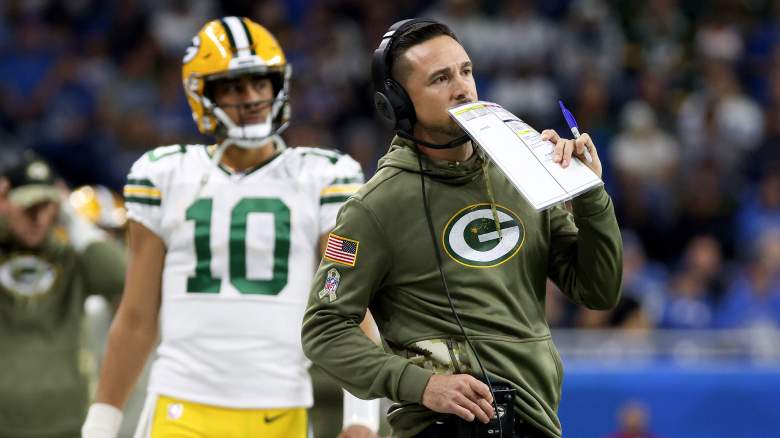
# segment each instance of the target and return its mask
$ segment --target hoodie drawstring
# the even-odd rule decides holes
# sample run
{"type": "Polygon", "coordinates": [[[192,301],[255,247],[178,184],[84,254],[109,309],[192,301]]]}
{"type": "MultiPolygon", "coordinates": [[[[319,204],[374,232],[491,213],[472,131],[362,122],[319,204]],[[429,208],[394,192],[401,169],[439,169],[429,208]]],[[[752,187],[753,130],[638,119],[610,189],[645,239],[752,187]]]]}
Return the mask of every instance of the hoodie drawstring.
{"type": "Polygon", "coordinates": [[[502,235],[499,217],[498,216],[494,194],[491,180],[489,174],[488,168],[489,164],[489,160],[487,156],[480,150],[480,158],[482,162],[481,167],[485,182],[487,193],[490,200],[491,208],[492,213],[496,228],[499,238],[502,238],[502,235]]]}

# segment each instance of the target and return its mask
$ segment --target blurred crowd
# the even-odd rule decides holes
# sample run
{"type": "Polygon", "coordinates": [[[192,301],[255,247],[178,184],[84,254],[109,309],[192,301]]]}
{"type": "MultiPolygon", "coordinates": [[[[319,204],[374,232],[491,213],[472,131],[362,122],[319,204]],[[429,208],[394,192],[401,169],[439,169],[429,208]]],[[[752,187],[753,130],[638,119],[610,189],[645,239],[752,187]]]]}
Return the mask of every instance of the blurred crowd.
{"type": "Polygon", "coordinates": [[[391,134],[373,115],[369,70],[370,57],[383,32],[397,19],[414,16],[437,18],[451,26],[471,55],[481,99],[498,102],[540,130],[550,127],[567,132],[556,102],[561,98],[577,117],[581,130],[593,135],[605,166],[605,182],[616,206],[625,242],[624,299],[614,312],[579,311],[557,294],[549,295],[550,324],[561,327],[736,328],[780,325],[780,0],[651,0],[640,2],[613,0],[441,0],[437,2],[352,0],[188,0],[5,0],[0,9],[0,143],[2,150],[31,147],[51,162],[72,187],[99,183],[119,192],[129,166],[142,152],[161,144],[208,142],[197,133],[181,87],[181,58],[193,35],[207,20],[223,15],[245,15],[268,27],[279,40],[293,68],[292,123],[285,136],[289,144],[336,147],[354,156],[371,176],[391,134]]]}

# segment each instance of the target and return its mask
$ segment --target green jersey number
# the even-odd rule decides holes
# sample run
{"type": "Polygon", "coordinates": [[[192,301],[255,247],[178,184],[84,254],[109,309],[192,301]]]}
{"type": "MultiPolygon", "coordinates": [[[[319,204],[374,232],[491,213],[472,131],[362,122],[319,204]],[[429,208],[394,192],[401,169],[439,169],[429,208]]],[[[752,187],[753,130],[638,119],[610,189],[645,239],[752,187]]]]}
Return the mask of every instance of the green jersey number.
{"type": "MultiPolygon", "coordinates": [[[[235,205],[231,212],[228,261],[230,282],[241,294],[277,295],[287,284],[288,276],[290,245],[290,209],[278,198],[244,198],[235,205]],[[274,218],[275,242],[274,246],[272,278],[268,280],[254,280],[246,277],[246,246],[247,218],[252,213],[271,213],[274,218]]],[[[219,293],[220,279],[212,276],[210,267],[211,263],[210,233],[213,204],[212,199],[199,199],[186,210],[186,218],[195,222],[194,238],[195,242],[196,262],[195,275],[188,278],[187,289],[189,293],[219,293]]]]}

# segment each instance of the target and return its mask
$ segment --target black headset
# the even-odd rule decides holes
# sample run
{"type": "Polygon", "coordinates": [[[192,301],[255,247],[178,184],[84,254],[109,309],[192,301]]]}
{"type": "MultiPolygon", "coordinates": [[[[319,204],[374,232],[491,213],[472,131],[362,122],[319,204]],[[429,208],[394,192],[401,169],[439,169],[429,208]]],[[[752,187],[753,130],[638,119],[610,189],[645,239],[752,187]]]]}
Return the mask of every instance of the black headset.
{"type": "Polygon", "coordinates": [[[410,133],[416,120],[416,115],[414,106],[403,86],[391,77],[389,58],[395,42],[399,36],[408,31],[413,25],[421,23],[440,24],[432,19],[418,18],[401,20],[393,24],[383,36],[378,48],[374,51],[371,72],[375,92],[374,97],[374,105],[379,115],[387,122],[393,126],[394,130],[410,133]]]}

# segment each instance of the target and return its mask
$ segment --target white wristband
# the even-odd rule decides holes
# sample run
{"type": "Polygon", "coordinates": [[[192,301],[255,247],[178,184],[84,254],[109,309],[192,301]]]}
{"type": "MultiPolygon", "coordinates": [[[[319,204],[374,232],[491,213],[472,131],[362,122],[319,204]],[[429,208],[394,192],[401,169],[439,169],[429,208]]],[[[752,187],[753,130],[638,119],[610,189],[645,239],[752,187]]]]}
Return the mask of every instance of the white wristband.
{"type": "Polygon", "coordinates": [[[361,425],[367,427],[373,432],[377,432],[379,428],[379,415],[380,399],[367,400],[363,400],[356,397],[347,391],[343,389],[343,428],[353,425],[361,425]]]}
{"type": "Polygon", "coordinates": [[[119,409],[109,404],[101,403],[93,403],[90,407],[85,421],[81,430],[82,438],[116,438],[119,430],[123,415],[119,409]]]}

